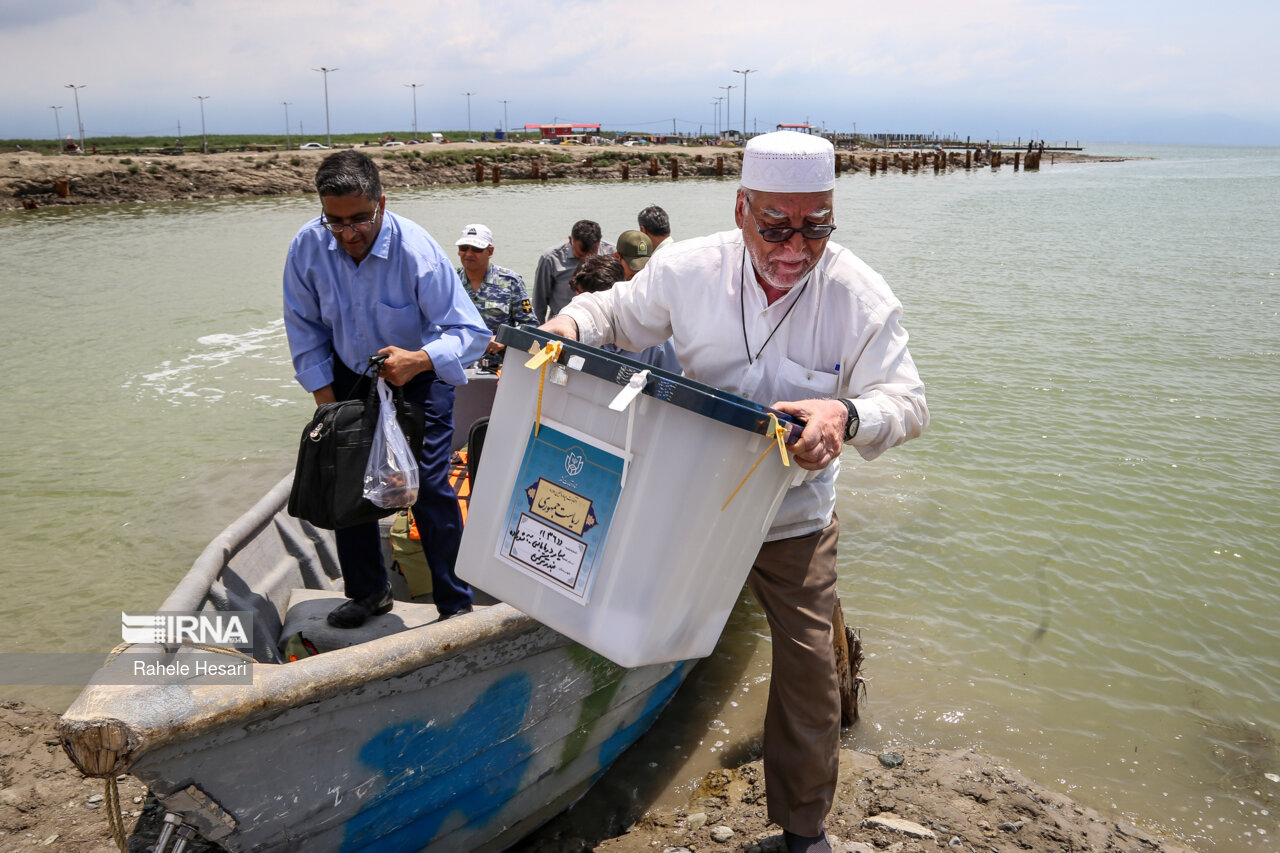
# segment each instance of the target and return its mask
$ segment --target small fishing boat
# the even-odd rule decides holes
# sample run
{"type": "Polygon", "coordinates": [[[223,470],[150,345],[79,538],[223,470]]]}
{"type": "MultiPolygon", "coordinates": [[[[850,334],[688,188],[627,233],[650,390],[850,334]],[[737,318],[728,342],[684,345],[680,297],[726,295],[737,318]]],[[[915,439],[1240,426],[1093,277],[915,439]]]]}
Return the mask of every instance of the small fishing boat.
{"type": "MultiPolygon", "coordinates": [[[[58,728],[65,750],[86,775],[109,779],[127,772],[147,785],[167,811],[167,830],[176,838],[197,835],[233,851],[446,851],[503,850],[574,802],[656,719],[689,672],[691,661],[624,669],[500,601],[441,623],[432,604],[412,598],[402,583],[393,610],[354,632],[324,634],[324,615],[343,598],[332,533],[287,515],[291,474],[211,542],[160,608],[160,612],[253,613],[252,659],[197,647],[136,644],[108,661],[62,717],[58,728]],[[126,659],[149,655],[175,668],[209,654],[250,673],[239,685],[169,677],[145,685],[121,670],[126,659]],[[289,644],[303,638],[321,652],[290,659],[289,644]]],[[[480,378],[460,388],[455,422],[469,424],[493,401],[493,383],[480,378]]]]}

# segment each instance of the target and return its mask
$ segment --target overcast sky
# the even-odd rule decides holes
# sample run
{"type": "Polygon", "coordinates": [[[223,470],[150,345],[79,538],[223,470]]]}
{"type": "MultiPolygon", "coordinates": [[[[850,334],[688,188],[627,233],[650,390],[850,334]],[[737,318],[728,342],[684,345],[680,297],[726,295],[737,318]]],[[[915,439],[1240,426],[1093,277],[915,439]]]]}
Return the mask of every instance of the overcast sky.
{"type": "Polygon", "coordinates": [[[778,122],[811,122],[836,131],[946,133],[983,138],[1280,145],[1279,3],[1274,0],[1055,2],[1036,0],[913,0],[904,3],[677,0],[468,0],[0,0],[0,138],[52,137],[59,121],[63,135],[76,133],[72,85],[76,83],[86,135],[171,135],[200,133],[200,95],[208,133],[283,133],[287,100],[290,133],[323,139],[325,128],[324,76],[312,68],[339,68],[327,76],[330,123],[333,133],[411,130],[415,95],[419,131],[468,128],[478,135],[504,124],[512,128],[555,120],[596,123],[619,130],[712,132],[717,122],[716,96],[728,96],[730,125],[743,126],[744,74],[748,129],[771,130],[778,122]]]}

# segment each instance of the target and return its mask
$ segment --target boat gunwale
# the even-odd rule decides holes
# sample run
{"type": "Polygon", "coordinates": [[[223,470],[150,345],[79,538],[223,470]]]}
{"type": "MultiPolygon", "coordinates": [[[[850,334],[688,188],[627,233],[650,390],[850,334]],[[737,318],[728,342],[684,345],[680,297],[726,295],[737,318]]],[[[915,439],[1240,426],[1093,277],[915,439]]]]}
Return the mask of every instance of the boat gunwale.
{"type": "MultiPolygon", "coordinates": [[[[251,685],[170,684],[154,685],[90,683],[61,717],[57,727],[65,749],[86,776],[107,776],[126,771],[140,756],[198,734],[248,722],[321,701],[369,683],[399,677],[490,644],[548,628],[510,605],[501,602],[443,622],[436,622],[287,663],[253,663],[251,685]],[[112,741],[120,746],[110,766],[86,767],[77,755],[93,739],[112,741]],[[101,729],[109,729],[105,739],[99,737],[101,729]]],[[[212,540],[162,606],[166,610],[198,610],[203,606],[209,589],[232,556],[267,527],[286,504],[293,473],[289,474],[259,501],[212,540]]],[[[161,646],[137,645],[128,647],[138,652],[161,651],[161,646]]],[[[96,743],[91,749],[101,756],[104,747],[96,743]]],[[[555,635],[566,646],[570,638],[555,635]]]]}

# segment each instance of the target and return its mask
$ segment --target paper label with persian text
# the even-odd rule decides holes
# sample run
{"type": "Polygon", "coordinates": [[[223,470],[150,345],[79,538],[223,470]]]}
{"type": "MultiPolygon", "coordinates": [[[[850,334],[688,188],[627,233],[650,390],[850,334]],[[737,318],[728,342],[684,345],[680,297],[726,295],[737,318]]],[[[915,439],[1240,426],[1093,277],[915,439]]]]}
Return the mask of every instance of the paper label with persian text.
{"type": "Polygon", "coordinates": [[[543,420],[536,436],[531,428],[496,553],[499,559],[578,602],[586,605],[620,493],[628,458],[626,452],[564,425],[543,420]]]}

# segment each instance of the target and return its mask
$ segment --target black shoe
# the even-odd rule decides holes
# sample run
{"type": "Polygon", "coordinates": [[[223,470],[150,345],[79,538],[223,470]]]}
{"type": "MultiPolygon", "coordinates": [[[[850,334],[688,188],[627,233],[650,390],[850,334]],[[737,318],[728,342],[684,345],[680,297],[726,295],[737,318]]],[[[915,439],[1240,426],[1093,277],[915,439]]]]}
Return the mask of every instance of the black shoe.
{"type": "Polygon", "coordinates": [[[390,585],[383,590],[360,599],[350,599],[331,612],[327,617],[328,624],[334,627],[345,629],[360,627],[372,616],[388,613],[392,608],[394,602],[390,585]]]}
{"type": "Polygon", "coordinates": [[[437,621],[442,622],[459,615],[473,612],[473,608],[472,605],[464,605],[462,608],[456,611],[447,613],[441,612],[437,621]]]}
{"type": "Polygon", "coordinates": [[[788,853],[832,853],[832,849],[826,837],[825,830],[816,836],[802,836],[784,830],[783,835],[785,845],[788,853]]]}

